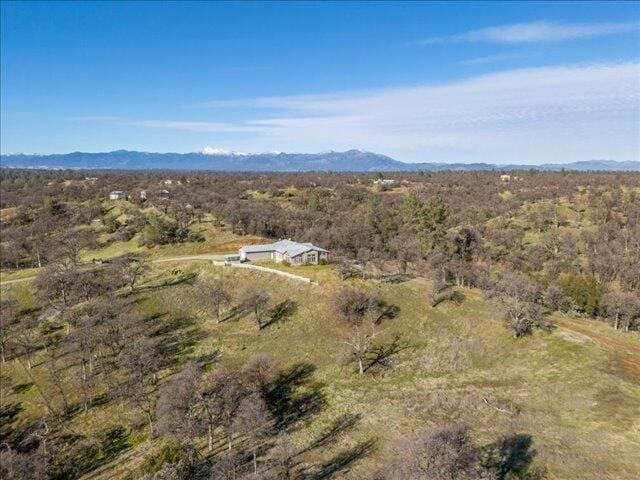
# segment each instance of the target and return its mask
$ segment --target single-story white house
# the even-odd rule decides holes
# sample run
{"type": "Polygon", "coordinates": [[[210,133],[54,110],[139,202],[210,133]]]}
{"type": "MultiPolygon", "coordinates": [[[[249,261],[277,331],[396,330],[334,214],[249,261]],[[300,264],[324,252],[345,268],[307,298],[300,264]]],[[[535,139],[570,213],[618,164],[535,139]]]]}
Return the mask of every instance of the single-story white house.
{"type": "Polygon", "coordinates": [[[289,240],[282,240],[269,244],[244,246],[239,249],[240,261],[262,260],[260,259],[271,260],[280,263],[286,261],[293,265],[312,264],[318,264],[319,262],[328,260],[328,251],[319,247],[315,246],[311,243],[300,243],[289,240]]]}
{"type": "Polygon", "coordinates": [[[109,199],[112,200],[122,200],[126,198],[126,193],[122,191],[113,191],[109,193],[109,199]]]}
{"type": "Polygon", "coordinates": [[[396,181],[397,180],[391,179],[386,179],[382,178],[384,179],[375,179],[373,183],[378,185],[387,186],[391,186],[395,185],[396,181]]]}

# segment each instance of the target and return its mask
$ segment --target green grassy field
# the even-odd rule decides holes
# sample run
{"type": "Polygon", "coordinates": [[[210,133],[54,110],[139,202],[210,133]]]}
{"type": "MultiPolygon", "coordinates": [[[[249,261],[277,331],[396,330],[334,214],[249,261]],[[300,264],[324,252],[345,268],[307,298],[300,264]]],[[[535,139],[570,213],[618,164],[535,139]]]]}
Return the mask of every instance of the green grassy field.
{"type": "MultiPolygon", "coordinates": [[[[503,329],[499,305],[485,301],[477,291],[463,289],[464,301],[428,308],[429,283],[419,278],[400,284],[379,284],[362,280],[340,281],[331,266],[285,268],[295,273],[321,280],[319,285],[308,285],[266,273],[216,266],[203,262],[187,262],[180,265],[155,265],[146,280],[152,282],[175,275],[197,273],[195,282],[137,292],[137,307],[143,315],[184,325],[185,343],[180,360],[197,359],[217,354],[215,365],[241,364],[254,353],[271,352],[285,368],[302,362],[315,366],[312,386],[327,402],[295,428],[294,437],[299,446],[307,445],[343,414],[360,414],[360,419],[326,448],[309,450],[301,455],[301,462],[322,466],[370,441],[372,445],[339,472],[349,479],[371,478],[390,443],[427,425],[452,421],[469,423],[479,444],[488,445],[502,435],[522,434],[532,437],[533,464],[546,466],[552,479],[628,479],[640,476],[640,383],[636,372],[628,366],[629,356],[640,355],[638,334],[623,335],[595,322],[559,317],[560,327],[550,334],[541,333],[515,340],[503,329]],[[402,348],[393,358],[393,368],[361,376],[341,360],[346,329],[330,308],[331,298],[344,286],[369,290],[400,309],[397,317],[383,322],[379,339],[382,344],[399,336],[402,348]],[[298,306],[292,315],[260,330],[250,314],[218,323],[206,298],[206,284],[219,277],[237,295],[250,285],[270,292],[272,305],[289,299],[298,306]],[[590,335],[571,328],[574,323],[590,335]],[[604,337],[613,343],[600,342],[604,337]]],[[[161,441],[146,442],[143,418],[135,412],[109,403],[73,417],[73,428],[89,436],[103,435],[120,426],[128,432],[128,448],[94,472],[89,478],[125,478],[128,472],[135,476],[140,460],[161,441]]],[[[41,407],[34,387],[11,393],[25,407],[19,420],[26,423],[41,407]]],[[[24,307],[35,302],[27,284],[3,285],[2,296],[16,297],[24,307]]],[[[4,366],[18,384],[31,381],[13,361],[4,366]]],[[[38,383],[51,388],[40,366],[31,371],[38,383]]]]}

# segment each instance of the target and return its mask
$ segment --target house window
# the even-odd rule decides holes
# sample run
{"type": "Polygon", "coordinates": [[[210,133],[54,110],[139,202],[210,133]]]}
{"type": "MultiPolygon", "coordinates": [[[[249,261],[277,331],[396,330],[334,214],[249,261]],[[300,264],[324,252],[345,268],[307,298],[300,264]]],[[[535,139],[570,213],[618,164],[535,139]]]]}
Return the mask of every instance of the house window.
{"type": "Polygon", "coordinates": [[[307,257],[307,261],[311,263],[316,262],[316,255],[314,254],[308,254],[307,257]]]}

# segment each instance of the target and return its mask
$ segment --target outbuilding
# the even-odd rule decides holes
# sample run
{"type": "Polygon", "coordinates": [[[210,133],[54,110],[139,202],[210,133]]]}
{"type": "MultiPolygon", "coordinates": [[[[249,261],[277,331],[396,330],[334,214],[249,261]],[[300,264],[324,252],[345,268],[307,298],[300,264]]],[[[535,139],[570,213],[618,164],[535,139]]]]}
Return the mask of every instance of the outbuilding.
{"type": "Polygon", "coordinates": [[[122,200],[126,199],[126,193],[122,191],[113,191],[109,193],[109,199],[112,200],[122,200]]]}

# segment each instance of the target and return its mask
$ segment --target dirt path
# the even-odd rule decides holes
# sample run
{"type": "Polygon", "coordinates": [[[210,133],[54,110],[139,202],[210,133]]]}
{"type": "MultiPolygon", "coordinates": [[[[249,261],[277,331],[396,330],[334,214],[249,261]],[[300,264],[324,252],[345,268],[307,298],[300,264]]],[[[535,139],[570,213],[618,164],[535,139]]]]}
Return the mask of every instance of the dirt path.
{"type": "MultiPolygon", "coordinates": [[[[149,261],[152,263],[161,263],[174,261],[197,260],[206,260],[211,261],[213,260],[220,261],[224,260],[224,254],[200,254],[194,255],[175,256],[163,258],[156,259],[149,261]]],[[[37,277],[34,275],[32,276],[26,277],[18,279],[0,281],[1,286],[8,285],[30,281],[34,280],[37,277]]]]}
{"type": "Polygon", "coordinates": [[[29,276],[31,277],[27,277],[18,279],[4,281],[0,281],[0,285],[8,285],[13,284],[30,281],[36,278],[35,276],[29,276]]]}
{"type": "MultiPolygon", "coordinates": [[[[151,260],[150,263],[161,263],[177,261],[205,260],[208,261],[224,261],[224,254],[213,254],[201,254],[193,255],[175,256],[151,260]]],[[[311,279],[295,275],[282,271],[259,266],[249,265],[234,265],[234,266],[269,272],[292,279],[309,283],[312,283],[311,279]]],[[[2,281],[0,283],[1,286],[30,281],[36,278],[36,275],[19,279],[2,281]]]]}
{"type": "Polygon", "coordinates": [[[615,352],[619,355],[620,362],[627,372],[636,378],[640,380],[640,344],[635,344],[619,338],[613,335],[614,331],[609,335],[597,332],[585,325],[581,325],[580,321],[557,317],[555,320],[556,324],[560,327],[584,336],[594,341],[602,347],[615,352]]]}
{"type": "Polygon", "coordinates": [[[198,255],[194,255],[178,256],[162,258],[150,261],[153,263],[159,263],[175,261],[193,260],[197,260],[224,261],[224,254],[200,254],[198,255]]]}

